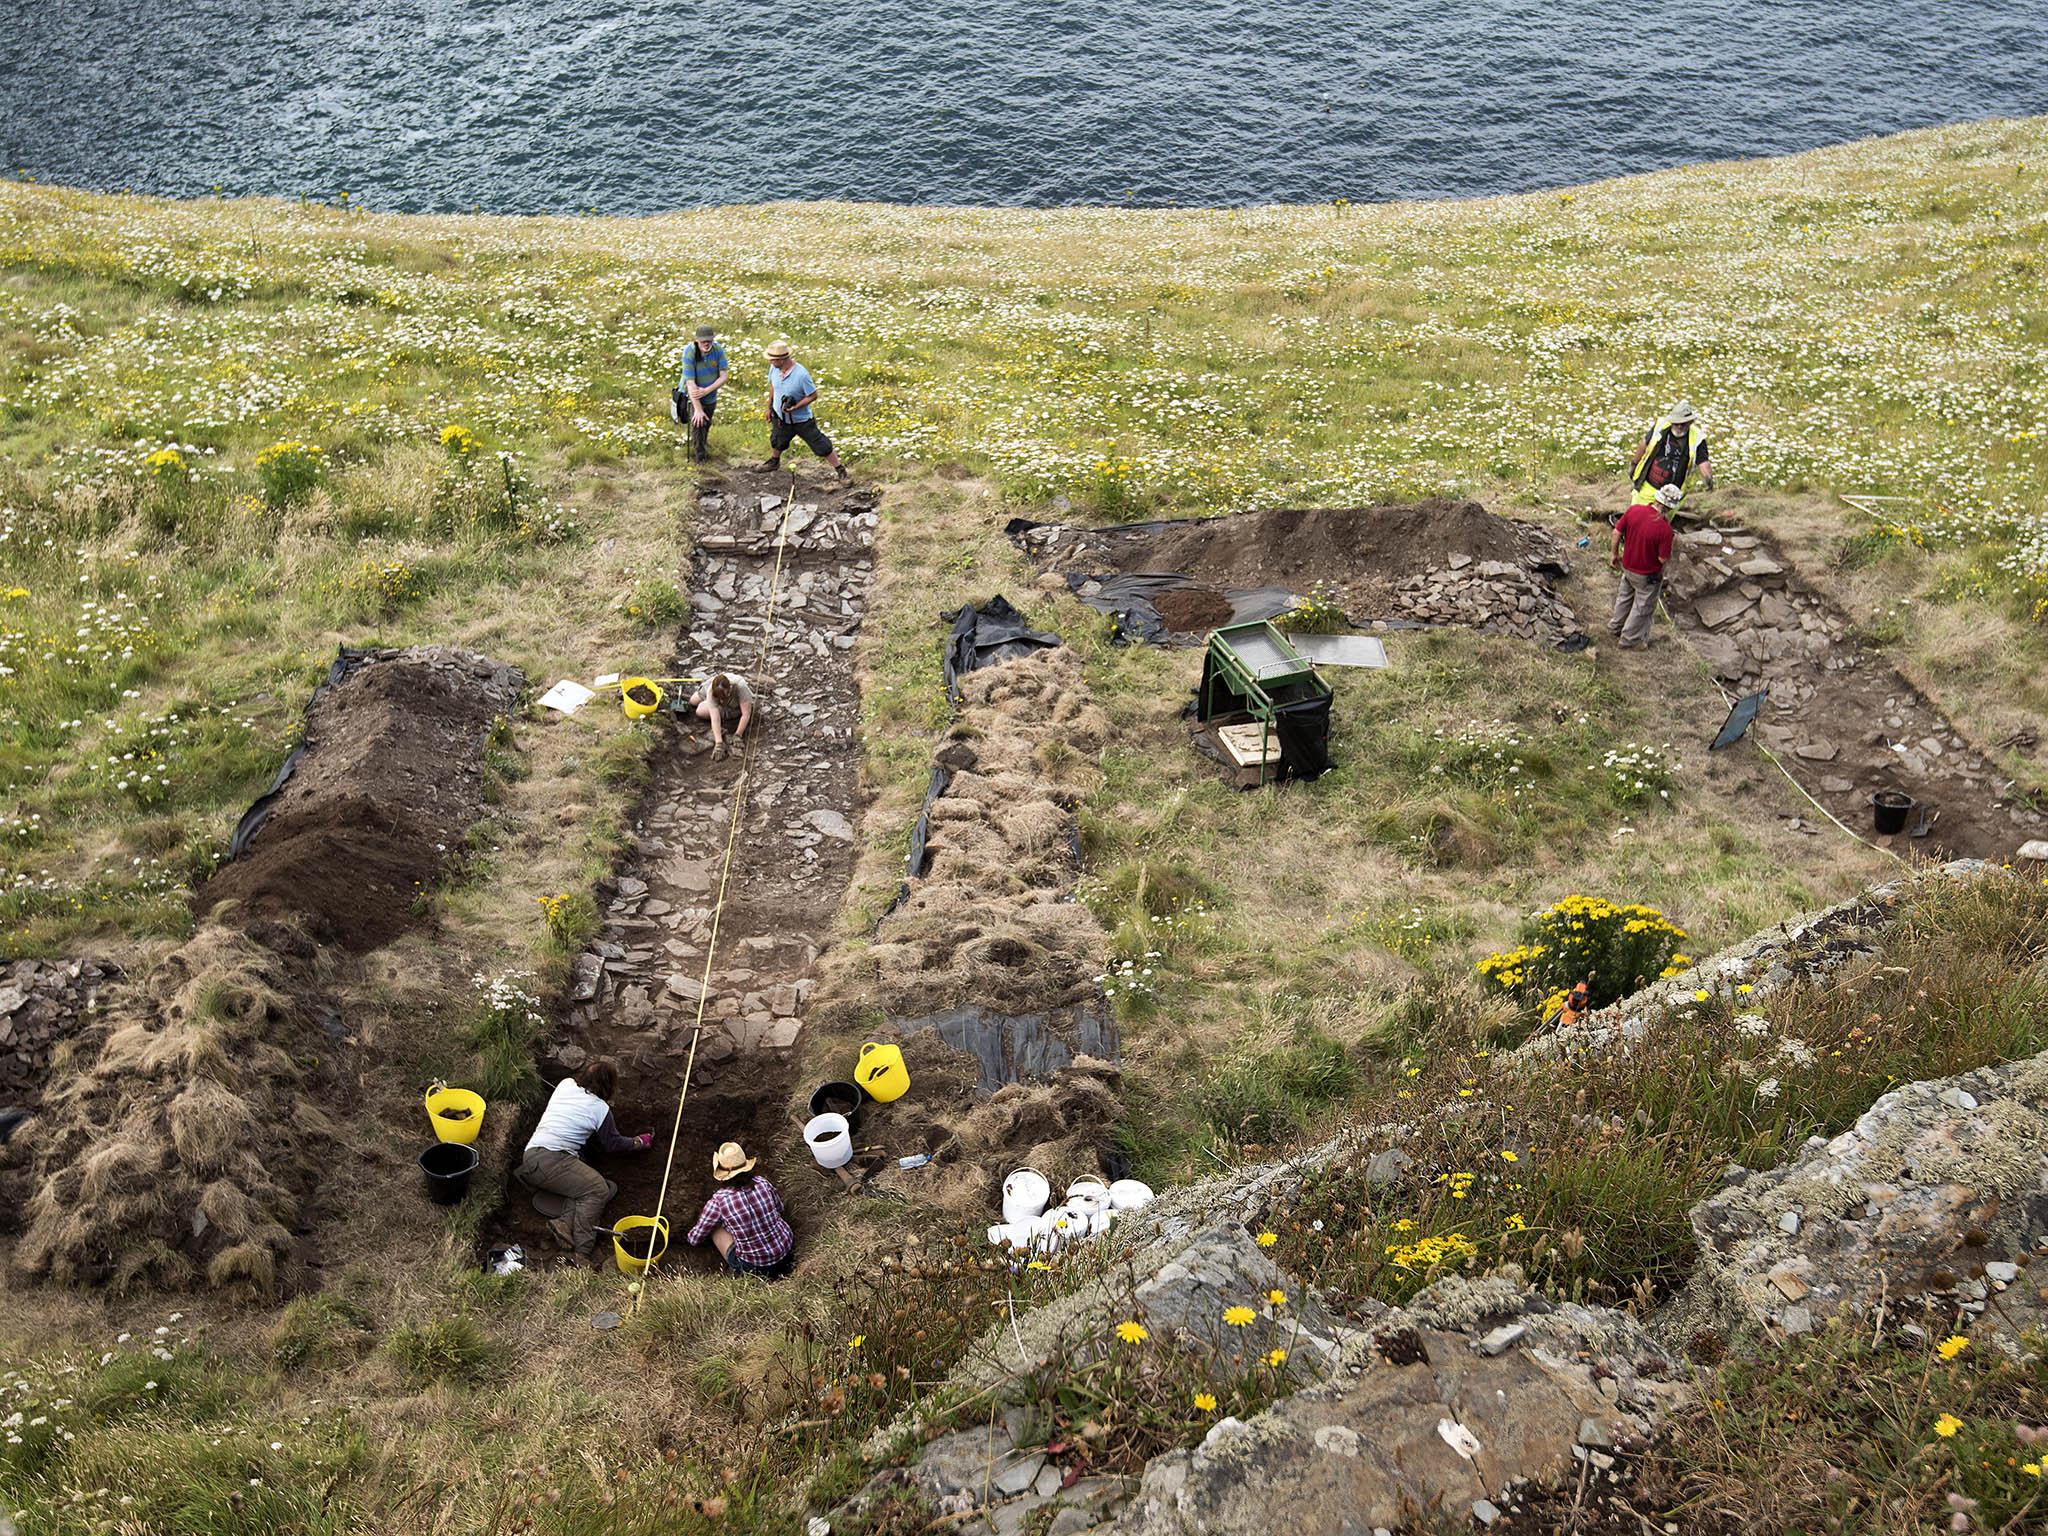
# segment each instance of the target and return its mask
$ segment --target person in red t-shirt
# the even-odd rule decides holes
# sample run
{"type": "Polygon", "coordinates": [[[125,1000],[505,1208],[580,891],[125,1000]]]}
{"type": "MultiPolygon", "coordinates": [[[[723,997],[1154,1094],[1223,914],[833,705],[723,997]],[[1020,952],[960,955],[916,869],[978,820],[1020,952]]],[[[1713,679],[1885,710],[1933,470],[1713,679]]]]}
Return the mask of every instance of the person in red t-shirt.
{"type": "Polygon", "coordinates": [[[1662,573],[1674,547],[1674,533],[1667,514],[1683,499],[1679,486],[1668,484],[1658,488],[1652,499],[1630,506],[1614,526],[1610,547],[1610,568],[1620,571],[1621,581],[1608,629],[1617,636],[1622,650],[1648,648],[1651,627],[1662,584],[1662,573]]]}

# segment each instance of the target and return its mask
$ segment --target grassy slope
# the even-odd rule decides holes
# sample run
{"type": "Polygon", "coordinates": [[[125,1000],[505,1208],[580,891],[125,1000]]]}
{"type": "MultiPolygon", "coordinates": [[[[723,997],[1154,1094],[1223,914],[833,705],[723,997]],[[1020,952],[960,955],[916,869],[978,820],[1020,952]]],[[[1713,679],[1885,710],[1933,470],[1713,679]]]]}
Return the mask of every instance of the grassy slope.
{"type": "MultiPolygon", "coordinates": [[[[1200,212],[912,210],[826,206],[708,211],[647,221],[404,219],[275,204],[171,204],[0,184],[0,716],[0,951],[176,933],[179,889],[266,778],[335,642],[454,640],[492,650],[543,681],[653,656],[683,552],[674,534],[685,483],[661,401],[678,343],[700,317],[719,323],[742,373],[720,446],[754,453],[758,343],[787,334],[827,388],[826,421],[859,462],[898,481],[864,661],[871,839],[848,927],[886,895],[938,720],[933,609],[1030,579],[996,529],[1010,511],[1071,503],[1104,516],[1466,492],[1527,516],[1615,466],[1622,442],[1670,394],[1700,403],[1737,505],[1826,562],[1858,617],[1982,735],[2040,719],[2043,387],[2047,121],[1942,130],[1779,161],[1691,169],[1563,193],[1457,204],[1200,212]],[[321,484],[280,501],[265,494],[255,455],[288,438],[319,449],[321,484]],[[1893,494],[1887,535],[1829,494],[1843,488],[1893,494]],[[511,453],[523,490],[506,498],[497,452],[511,453]],[[481,444],[465,457],[440,444],[452,424],[481,444]],[[172,444],[191,476],[148,463],[172,444]]],[[[1711,692],[1680,663],[1569,659],[1463,634],[1400,643],[1393,671],[1340,679],[1336,775],[1279,799],[1222,792],[1182,748],[1173,712],[1194,678],[1188,656],[1113,650],[1081,609],[1041,597],[1035,610],[1081,645],[1120,735],[1085,828],[1106,911],[1125,917],[1136,878],[1201,894],[1212,911],[1169,940],[1157,996],[1130,1002],[1133,1100],[1172,1103],[1192,1083],[1207,1114],[1150,1115],[1134,1149],[1164,1174],[1201,1160],[1198,1143],[1296,1132],[1338,1108],[1216,1081],[1215,1060],[1251,1060],[1302,1031],[1449,1057],[1502,1022],[1470,989],[1469,959],[1507,937],[1518,913],[1575,887],[1661,903],[1710,946],[1875,873],[1874,855],[1784,829],[1797,803],[1766,773],[1696,751],[1711,692]],[[1621,807],[1591,761],[1621,740],[1679,745],[1678,811],[1621,807]],[[1498,719],[1516,727],[1532,785],[1520,795],[1432,742],[1498,719]]],[[[639,1423],[630,1382],[598,1381],[560,1331],[606,1294],[602,1281],[549,1286],[546,1308],[482,1293],[361,1240],[377,1221],[369,1188],[339,1245],[364,1252],[376,1369],[253,1383],[255,1424],[349,1396],[376,1444],[348,1446],[350,1509],[387,1509],[420,1480],[467,1483],[595,1432],[637,1462],[723,1403],[702,1308],[682,1331],[691,1407],[639,1423]],[[394,1331],[439,1318],[460,1300],[520,1369],[394,1331]]],[[[449,896],[442,974],[555,964],[532,898],[576,885],[610,848],[634,741],[608,719],[517,727],[528,776],[509,785],[472,880],[449,896]]],[[[396,1069],[369,1086],[369,1133],[411,1112],[411,1078],[396,1069]]],[[[217,1308],[218,1349],[244,1363],[265,1325],[217,1308]]],[[[393,1038],[433,1057],[404,988],[393,984],[393,1038]]],[[[31,1327],[71,1326],[55,1297],[27,1306],[31,1327]]],[[[1372,1093],[1370,1075],[1306,1097],[1372,1093]]]]}

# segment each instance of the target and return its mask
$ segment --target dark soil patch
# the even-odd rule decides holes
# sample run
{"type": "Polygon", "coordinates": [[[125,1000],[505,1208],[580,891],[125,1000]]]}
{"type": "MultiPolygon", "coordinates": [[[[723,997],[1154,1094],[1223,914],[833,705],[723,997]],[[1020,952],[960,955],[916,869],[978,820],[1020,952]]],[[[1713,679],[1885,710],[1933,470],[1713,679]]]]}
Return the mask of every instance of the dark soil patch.
{"type": "MultiPolygon", "coordinates": [[[[1279,509],[1208,518],[1151,522],[1104,528],[1033,529],[1023,535],[1026,546],[1049,567],[1062,572],[1173,573],[1229,590],[1281,586],[1302,594],[1317,583],[1336,591],[1353,617],[1384,615],[1395,610],[1394,589],[1404,580],[1447,565],[1454,556],[1478,562],[1558,558],[1557,544],[1545,530],[1497,516],[1475,502],[1431,501],[1366,508],[1279,509]]],[[[1206,623],[1190,623],[1189,630],[1211,627],[1206,623]]]]}
{"type": "MultiPolygon", "coordinates": [[[[2019,843],[2048,832],[2048,817],[2016,793],[1995,762],[1876,652],[1858,640],[1851,620],[1806,584],[1772,541],[1748,529],[1722,526],[1687,530],[1667,577],[1666,603],[1682,635],[1704,658],[1729,696],[1739,697],[1768,687],[1771,696],[1751,730],[1804,789],[1860,837],[1906,856],[2010,860],[2019,843]],[[1875,828],[1871,797],[1884,789],[1902,790],[1917,802],[1901,833],[1880,837],[1875,828]]],[[[1815,836],[1836,835],[1817,813],[1803,820],[1815,836]]]]}
{"type": "Polygon", "coordinates": [[[241,856],[218,871],[192,897],[194,916],[204,919],[234,901],[233,922],[248,930],[274,919],[300,926],[313,940],[360,952],[385,944],[412,924],[420,900],[483,807],[484,752],[493,722],[514,708],[525,683],[520,673],[471,653],[436,647],[373,653],[345,677],[321,690],[307,713],[304,752],[241,856]]]}
{"type": "Polygon", "coordinates": [[[1162,592],[1153,599],[1155,608],[1170,629],[1188,633],[1203,633],[1229,623],[1234,613],[1231,603],[1218,592],[1207,588],[1191,587],[1162,592]]]}

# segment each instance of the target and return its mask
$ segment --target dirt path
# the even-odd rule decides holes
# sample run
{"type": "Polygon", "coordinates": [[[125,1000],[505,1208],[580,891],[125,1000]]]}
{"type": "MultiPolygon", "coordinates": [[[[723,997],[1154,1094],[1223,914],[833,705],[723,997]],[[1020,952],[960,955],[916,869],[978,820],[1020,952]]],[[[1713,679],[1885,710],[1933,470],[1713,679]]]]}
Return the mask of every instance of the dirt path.
{"type": "MultiPolygon", "coordinates": [[[[746,675],[759,701],[746,755],[713,762],[708,724],[663,713],[648,725],[666,734],[634,824],[635,852],[598,893],[606,921],[602,937],[573,964],[571,1001],[552,1054],[556,1075],[599,1053],[613,1056],[621,1070],[616,1115],[625,1132],[656,1131],[653,1153],[591,1160],[622,1188],[608,1215],[652,1214],[695,1017],[737,780],[744,767],[749,777],[710,977],[709,1000],[666,1209],[680,1234],[709,1188],[705,1170],[718,1143],[734,1138],[762,1157],[798,1221],[833,1188],[803,1156],[789,1116],[796,1087],[790,1053],[800,1034],[819,953],[851,874],[858,788],[853,736],[859,699],[852,656],[872,573],[876,492],[807,480],[735,470],[703,484],[699,496],[690,631],[681,639],[674,674],[730,670],[746,675]],[[775,614],[767,614],[786,496],[791,499],[775,614]]],[[[506,1236],[546,1254],[541,1226],[515,1183],[508,1191],[516,1230],[506,1236]]],[[[684,1262],[709,1263],[707,1248],[684,1262]]]]}
{"type": "Polygon", "coordinates": [[[1685,530],[1667,578],[1665,601],[1682,635],[1707,661],[1726,690],[1738,698],[1768,686],[1770,698],[1753,728],[1806,789],[1855,832],[1893,850],[1943,859],[1967,856],[2006,861],[2022,841],[2043,835],[2048,818],[2013,791],[1998,767],[1880,655],[1858,641],[1849,618],[1805,584],[1769,539],[1749,529],[1726,525],[1685,530]],[[1903,789],[1929,812],[1926,836],[1876,836],[1870,797],[1879,789],[1903,789]]]}

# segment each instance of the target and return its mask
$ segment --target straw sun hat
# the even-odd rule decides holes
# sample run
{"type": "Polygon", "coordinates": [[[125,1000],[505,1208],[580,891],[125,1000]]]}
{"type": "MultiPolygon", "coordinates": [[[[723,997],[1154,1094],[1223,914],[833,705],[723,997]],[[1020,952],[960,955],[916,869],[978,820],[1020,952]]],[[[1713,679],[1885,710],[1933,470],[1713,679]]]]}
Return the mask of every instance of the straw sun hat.
{"type": "Polygon", "coordinates": [[[790,347],[786,341],[776,341],[767,346],[763,355],[769,360],[779,360],[791,356],[790,347]]]}
{"type": "Polygon", "coordinates": [[[748,1157],[738,1142],[727,1142],[722,1145],[714,1155],[712,1169],[714,1179],[721,1182],[728,1181],[755,1168],[758,1159],[748,1157]]]}
{"type": "Polygon", "coordinates": [[[1673,425],[1688,424],[1696,420],[1696,411],[1689,400],[1681,400],[1671,407],[1667,418],[1673,425]]]}

